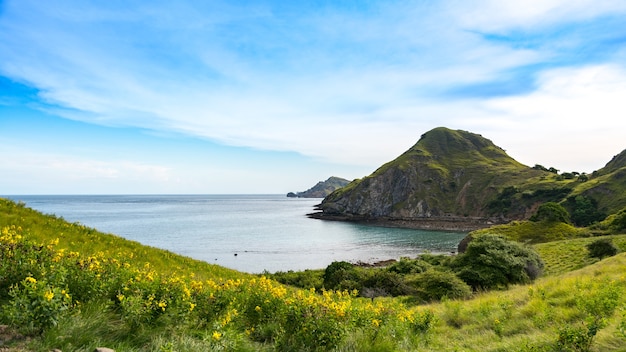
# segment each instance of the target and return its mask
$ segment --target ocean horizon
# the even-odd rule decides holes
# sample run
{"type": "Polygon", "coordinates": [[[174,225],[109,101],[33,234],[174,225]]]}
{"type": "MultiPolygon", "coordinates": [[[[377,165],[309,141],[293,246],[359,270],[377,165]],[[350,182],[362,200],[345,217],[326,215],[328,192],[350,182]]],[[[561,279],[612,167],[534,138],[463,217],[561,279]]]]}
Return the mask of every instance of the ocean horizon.
{"type": "Polygon", "coordinates": [[[404,257],[414,257],[424,252],[439,253],[455,252],[459,242],[467,234],[462,232],[436,231],[383,227],[344,222],[318,220],[309,218],[307,214],[315,211],[314,207],[321,202],[322,198],[289,198],[285,195],[271,194],[123,194],[117,195],[104,194],[100,195],[7,195],[2,197],[25,203],[29,207],[46,214],[50,214],[131,240],[193,258],[248,273],[255,273],[324,268],[334,261],[364,262],[368,263],[404,257]]]}

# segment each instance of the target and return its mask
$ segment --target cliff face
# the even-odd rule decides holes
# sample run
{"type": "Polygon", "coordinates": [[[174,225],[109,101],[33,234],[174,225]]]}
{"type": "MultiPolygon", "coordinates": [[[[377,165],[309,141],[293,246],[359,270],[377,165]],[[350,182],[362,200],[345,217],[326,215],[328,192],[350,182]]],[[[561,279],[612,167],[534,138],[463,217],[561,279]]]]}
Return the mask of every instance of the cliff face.
{"type": "Polygon", "coordinates": [[[310,198],[323,198],[327,196],[334,191],[348,184],[350,181],[338,177],[332,176],[325,181],[321,181],[311,188],[306,191],[302,192],[295,193],[291,192],[287,194],[287,197],[310,198]]]}
{"type": "Polygon", "coordinates": [[[534,177],[545,175],[544,171],[533,169],[517,162],[489,140],[477,134],[444,128],[437,128],[424,134],[414,146],[394,160],[382,166],[371,175],[355,181],[327,196],[319,206],[322,213],[317,217],[342,217],[356,220],[379,219],[413,220],[420,219],[457,221],[483,219],[485,224],[489,221],[504,221],[523,217],[526,210],[522,207],[515,209],[507,208],[507,218],[503,218],[504,214],[495,212],[490,205],[499,195],[506,186],[514,185],[534,177]]]}
{"type": "Polygon", "coordinates": [[[425,133],[415,145],[394,160],[382,166],[369,176],[354,181],[328,195],[317,208],[320,212],[309,215],[315,218],[338,220],[371,221],[396,226],[438,229],[469,230],[514,220],[524,220],[532,216],[540,204],[550,201],[565,204],[579,196],[587,197],[588,201],[597,205],[597,212],[608,215],[617,212],[626,206],[626,150],[616,156],[603,168],[590,175],[573,173],[559,175],[544,168],[531,168],[516,161],[489,140],[477,134],[440,127],[425,133]]]}

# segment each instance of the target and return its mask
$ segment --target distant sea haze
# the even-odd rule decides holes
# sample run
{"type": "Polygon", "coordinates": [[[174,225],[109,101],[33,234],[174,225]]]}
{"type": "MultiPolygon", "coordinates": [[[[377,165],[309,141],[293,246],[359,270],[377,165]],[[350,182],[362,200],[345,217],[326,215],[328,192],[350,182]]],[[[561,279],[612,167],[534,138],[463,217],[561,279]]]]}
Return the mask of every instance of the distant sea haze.
{"type": "Polygon", "coordinates": [[[307,218],[306,214],[312,212],[321,199],[288,198],[283,195],[111,195],[23,196],[16,195],[4,197],[25,202],[27,206],[47,214],[54,214],[70,222],[78,222],[103,232],[110,233],[151,246],[169,250],[176,253],[244,272],[255,273],[324,268],[334,261],[372,262],[403,257],[413,257],[425,251],[447,253],[454,251],[465,233],[377,227],[344,222],[324,221],[307,218]]]}

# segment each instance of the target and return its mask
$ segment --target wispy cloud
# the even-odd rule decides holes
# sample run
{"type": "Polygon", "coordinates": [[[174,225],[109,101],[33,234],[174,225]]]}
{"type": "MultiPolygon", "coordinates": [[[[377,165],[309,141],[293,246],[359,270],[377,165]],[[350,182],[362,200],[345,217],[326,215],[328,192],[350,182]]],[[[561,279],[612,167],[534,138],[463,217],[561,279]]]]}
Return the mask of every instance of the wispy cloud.
{"type": "Polygon", "coordinates": [[[74,1],[52,4],[23,0],[6,2],[0,21],[0,74],[38,89],[40,99],[56,114],[90,123],[179,132],[238,146],[295,152],[333,162],[374,165],[385,162],[410,146],[424,130],[440,125],[475,130],[497,141],[499,137],[527,161],[545,154],[538,148],[522,148],[520,138],[509,139],[511,127],[538,147],[549,142],[563,130],[560,154],[579,146],[595,126],[608,135],[592,141],[615,149],[614,129],[597,127],[618,123],[615,111],[625,111],[617,95],[624,94],[623,47],[626,4],[616,1],[588,1],[478,2],[450,1],[431,4],[409,1],[391,1],[351,7],[287,5],[282,2],[243,3],[190,1],[145,3],[113,1],[98,5],[74,1]]]}

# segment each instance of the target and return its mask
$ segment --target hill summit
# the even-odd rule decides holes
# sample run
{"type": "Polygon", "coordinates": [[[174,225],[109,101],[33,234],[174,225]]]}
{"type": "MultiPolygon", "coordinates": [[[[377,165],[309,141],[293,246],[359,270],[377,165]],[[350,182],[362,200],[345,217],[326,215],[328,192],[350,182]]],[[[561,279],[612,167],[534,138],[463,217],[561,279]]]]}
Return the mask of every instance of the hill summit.
{"type": "Polygon", "coordinates": [[[440,127],[423,134],[417,143],[394,160],[383,165],[369,176],[355,180],[346,186],[328,195],[318,207],[321,212],[310,215],[316,218],[327,219],[386,222],[393,225],[427,228],[467,230],[529,217],[541,202],[552,200],[561,200],[573,190],[575,180],[557,181],[556,175],[544,168],[531,168],[516,161],[490,140],[474,133],[440,127]]]}

